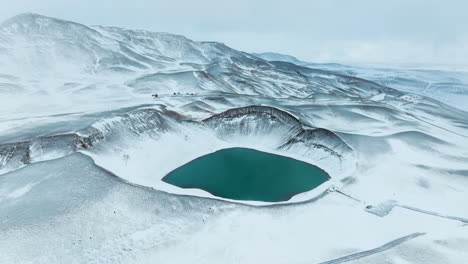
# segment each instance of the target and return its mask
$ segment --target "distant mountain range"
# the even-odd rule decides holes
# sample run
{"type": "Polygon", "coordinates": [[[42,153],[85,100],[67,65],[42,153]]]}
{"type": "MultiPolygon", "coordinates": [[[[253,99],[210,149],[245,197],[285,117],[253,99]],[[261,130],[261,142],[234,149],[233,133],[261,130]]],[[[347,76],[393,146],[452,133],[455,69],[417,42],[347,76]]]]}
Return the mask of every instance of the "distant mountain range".
{"type": "Polygon", "coordinates": [[[375,68],[350,66],[336,63],[313,63],[300,60],[293,56],[276,53],[267,52],[265,53],[254,53],[255,56],[270,61],[283,61],[310,68],[323,69],[346,75],[353,76],[373,81],[379,84],[397,89],[402,91],[409,92],[433,98],[464,110],[468,112],[468,106],[466,103],[468,100],[468,72],[464,71],[436,70],[430,69],[432,65],[427,65],[427,69],[420,65],[414,68],[410,68],[379,67],[375,68]]]}

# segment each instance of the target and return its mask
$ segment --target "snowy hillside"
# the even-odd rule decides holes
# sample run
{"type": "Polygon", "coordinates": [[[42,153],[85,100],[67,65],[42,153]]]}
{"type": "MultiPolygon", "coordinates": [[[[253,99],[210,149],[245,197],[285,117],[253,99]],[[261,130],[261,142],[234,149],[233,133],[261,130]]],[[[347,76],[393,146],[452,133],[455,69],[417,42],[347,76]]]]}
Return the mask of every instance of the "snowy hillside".
{"type": "Polygon", "coordinates": [[[291,56],[275,53],[254,53],[255,56],[270,61],[281,61],[293,63],[298,65],[315,69],[323,69],[351,76],[367,79],[382,85],[404,91],[429,97],[440,101],[468,112],[468,104],[466,103],[468,99],[468,72],[465,70],[457,70],[445,69],[438,67],[438,69],[432,69],[431,65],[412,67],[407,66],[403,68],[380,67],[376,68],[360,67],[351,66],[334,63],[315,63],[305,62],[291,56]]]}
{"type": "Polygon", "coordinates": [[[34,14],[22,14],[3,22],[0,31],[0,263],[354,263],[463,263],[468,257],[468,211],[465,204],[468,197],[468,112],[464,111],[466,75],[457,72],[371,69],[330,64],[308,64],[290,56],[270,54],[248,54],[215,42],[197,42],[178,35],[100,26],[90,26],[34,14]],[[168,173],[201,156],[232,147],[250,148],[289,157],[315,165],[327,172],[331,179],[318,187],[281,202],[241,201],[225,199],[199,189],[182,189],[161,180],[168,173]]]}

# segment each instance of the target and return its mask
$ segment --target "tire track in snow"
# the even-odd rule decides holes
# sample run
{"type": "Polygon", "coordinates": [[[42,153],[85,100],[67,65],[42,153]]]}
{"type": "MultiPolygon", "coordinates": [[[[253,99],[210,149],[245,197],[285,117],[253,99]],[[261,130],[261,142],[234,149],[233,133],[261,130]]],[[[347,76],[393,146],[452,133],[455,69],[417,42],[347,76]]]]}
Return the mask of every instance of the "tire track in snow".
{"type": "MultiPolygon", "coordinates": [[[[384,207],[380,212],[373,209],[371,209],[376,207],[372,206],[371,208],[366,208],[366,211],[372,214],[376,215],[380,217],[385,217],[391,211],[396,207],[399,207],[408,210],[423,214],[447,219],[461,222],[464,224],[468,224],[468,219],[466,218],[456,216],[452,216],[439,213],[418,208],[402,204],[399,204],[398,201],[390,200],[386,202],[393,202],[384,207]]],[[[332,190],[346,197],[355,201],[363,203],[364,202],[350,195],[345,193],[340,190],[336,189],[337,190],[332,190]]]]}
{"type": "Polygon", "coordinates": [[[369,250],[356,253],[339,258],[319,263],[320,264],[337,264],[344,263],[369,256],[388,250],[405,242],[423,235],[425,235],[425,233],[414,233],[394,240],[387,243],[379,247],[369,250]]]}
{"type": "Polygon", "coordinates": [[[396,205],[398,206],[405,209],[421,213],[434,216],[448,219],[462,222],[463,223],[468,224],[468,219],[460,217],[454,216],[445,215],[434,212],[421,209],[405,205],[396,205]]]}

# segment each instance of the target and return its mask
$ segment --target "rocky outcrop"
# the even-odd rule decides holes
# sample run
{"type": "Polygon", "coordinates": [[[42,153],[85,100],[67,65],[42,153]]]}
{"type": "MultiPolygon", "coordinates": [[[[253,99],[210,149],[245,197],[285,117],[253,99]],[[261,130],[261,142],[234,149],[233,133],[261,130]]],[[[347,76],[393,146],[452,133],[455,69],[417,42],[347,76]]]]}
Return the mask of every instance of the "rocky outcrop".
{"type": "Polygon", "coordinates": [[[277,108],[266,106],[254,106],[231,109],[203,120],[206,125],[217,132],[218,136],[223,137],[228,137],[232,135],[245,134],[258,134],[266,136],[273,134],[277,134],[281,137],[280,145],[276,148],[286,150],[295,145],[301,144],[305,147],[323,150],[334,156],[341,158],[352,150],[340,137],[331,131],[322,128],[310,129],[304,129],[302,123],[297,118],[290,114],[277,108]]]}

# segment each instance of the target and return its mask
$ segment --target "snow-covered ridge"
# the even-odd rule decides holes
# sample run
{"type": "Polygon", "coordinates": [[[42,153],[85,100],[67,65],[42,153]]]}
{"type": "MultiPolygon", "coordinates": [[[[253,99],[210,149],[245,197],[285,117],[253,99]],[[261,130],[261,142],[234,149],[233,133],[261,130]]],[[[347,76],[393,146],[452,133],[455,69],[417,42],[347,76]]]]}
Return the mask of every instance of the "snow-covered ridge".
{"type": "Polygon", "coordinates": [[[291,63],[308,68],[325,70],[349,76],[353,76],[369,80],[384,86],[394,88],[404,92],[408,92],[432,98],[468,112],[468,108],[465,103],[468,98],[468,71],[461,69],[443,68],[432,69],[432,65],[421,65],[418,67],[400,67],[396,66],[390,67],[373,67],[353,66],[334,63],[314,63],[302,61],[292,56],[275,53],[268,52],[264,53],[254,53],[253,55],[268,61],[279,61],[291,63]]]}
{"type": "Polygon", "coordinates": [[[321,128],[311,129],[304,129],[302,123],[294,116],[286,112],[273,107],[263,106],[248,106],[240,108],[231,109],[222,113],[212,116],[204,120],[212,129],[216,130],[219,137],[227,137],[236,136],[239,134],[257,134],[260,138],[262,135],[274,133],[281,128],[283,130],[277,133],[282,134],[278,149],[285,149],[294,148],[295,144],[303,144],[305,149],[322,149],[339,158],[349,154],[352,150],[341,138],[334,133],[326,129],[321,128]]]}
{"type": "Polygon", "coordinates": [[[163,69],[182,63],[192,63],[203,64],[229,56],[252,56],[231,49],[221,43],[192,41],[182,36],[166,33],[157,33],[140,30],[130,30],[112,27],[104,27],[100,26],[90,27],[77,23],[30,13],[16,16],[3,22],[0,27],[0,46],[6,50],[0,54],[4,64],[26,64],[32,73],[38,71],[42,73],[64,71],[69,75],[81,73],[92,74],[110,72],[131,72],[148,70],[163,69]],[[34,43],[33,47],[27,43],[34,43]]]}
{"type": "Polygon", "coordinates": [[[193,135],[192,129],[226,143],[214,147],[219,149],[229,144],[233,145],[257,147],[271,151],[282,152],[293,150],[297,153],[302,149],[302,155],[309,156],[308,161],[312,162],[316,159],[318,163],[323,163],[322,159],[329,160],[334,165],[323,165],[336,176],[347,167],[353,166],[346,162],[352,162],[352,149],[333,132],[322,129],[304,130],[301,122],[293,116],[276,108],[261,106],[250,106],[241,108],[231,109],[219,114],[214,115],[202,121],[178,120],[179,114],[165,109],[145,108],[101,120],[82,130],[75,133],[41,137],[25,141],[0,145],[0,171],[5,173],[35,162],[63,157],[80,150],[95,153],[105,153],[109,150],[114,151],[117,147],[121,153],[125,148],[132,148],[134,143],[148,140],[158,142],[161,138],[169,135],[185,139],[193,135]]]}

